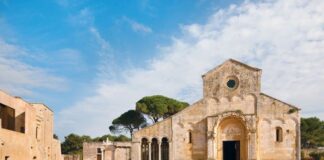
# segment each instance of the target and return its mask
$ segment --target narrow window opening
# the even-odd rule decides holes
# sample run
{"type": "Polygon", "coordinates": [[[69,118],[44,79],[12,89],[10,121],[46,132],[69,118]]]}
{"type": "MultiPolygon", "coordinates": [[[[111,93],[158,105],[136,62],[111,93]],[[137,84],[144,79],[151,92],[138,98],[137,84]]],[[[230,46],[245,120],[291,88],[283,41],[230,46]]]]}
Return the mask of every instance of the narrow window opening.
{"type": "Polygon", "coordinates": [[[102,158],[102,152],[101,148],[97,148],[97,160],[101,160],[102,158]]]}
{"type": "Polygon", "coordinates": [[[192,132],[190,130],[188,134],[189,134],[188,137],[189,135],[188,139],[189,137],[189,142],[191,145],[192,141],[192,132]]]}
{"type": "Polygon", "coordinates": [[[283,141],[283,137],[282,128],[280,127],[276,127],[276,142],[282,142],[283,141]]]}
{"type": "Polygon", "coordinates": [[[37,140],[38,138],[38,127],[36,127],[36,135],[35,136],[37,140]]]}
{"type": "Polygon", "coordinates": [[[2,121],[1,122],[2,128],[10,130],[15,131],[15,109],[12,108],[4,105],[0,103],[0,117],[2,121]]]}

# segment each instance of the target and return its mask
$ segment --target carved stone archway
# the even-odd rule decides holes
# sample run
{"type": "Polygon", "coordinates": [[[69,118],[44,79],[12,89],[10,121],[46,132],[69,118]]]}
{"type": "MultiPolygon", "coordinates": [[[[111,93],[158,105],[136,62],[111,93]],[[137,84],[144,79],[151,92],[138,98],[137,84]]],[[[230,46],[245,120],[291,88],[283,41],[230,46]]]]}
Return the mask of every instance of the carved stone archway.
{"type": "Polygon", "coordinates": [[[222,120],[216,129],[216,133],[215,142],[217,150],[217,158],[215,159],[223,160],[224,155],[223,154],[223,142],[231,141],[235,141],[239,142],[239,151],[240,159],[243,160],[247,160],[248,140],[248,136],[247,130],[245,126],[246,126],[241,120],[236,117],[228,117],[224,119],[222,119],[222,120]]]}
{"type": "Polygon", "coordinates": [[[231,112],[226,112],[212,116],[207,118],[207,131],[208,129],[207,136],[208,142],[207,146],[208,156],[208,160],[223,160],[222,153],[222,144],[224,140],[236,140],[241,142],[240,148],[241,160],[255,160],[257,156],[256,133],[256,115],[245,115],[240,112],[236,111],[229,111],[231,112]],[[238,128],[236,129],[230,129],[232,128],[238,128]],[[228,132],[228,135],[225,133],[228,132]]]}

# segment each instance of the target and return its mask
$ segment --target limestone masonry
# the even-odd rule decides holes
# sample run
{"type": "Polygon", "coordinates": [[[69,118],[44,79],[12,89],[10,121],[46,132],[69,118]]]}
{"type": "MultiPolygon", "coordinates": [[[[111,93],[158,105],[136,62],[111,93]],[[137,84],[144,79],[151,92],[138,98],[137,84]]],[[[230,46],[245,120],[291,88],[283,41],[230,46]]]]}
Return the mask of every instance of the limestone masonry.
{"type": "Polygon", "coordinates": [[[18,97],[13,97],[9,95],[2,91],[0,91],[0,160],[62,160],[61,153],[60,142],[53,138],[53,113],[50,108],[43,104],[35,103],[29,103],[18,97]]]}
{"type": "Polygon", "coordinates": [[[300,109],[294,106],[274,98],[266,94],[261,92],[261,70],[247,65],[237,61],[230,59],[202,76],[203,82],[203,98],[182,111],[170,117],[151,126],[142,129],[134,133],[132,137],[131,156],[132,160],[300,160],[300,109]]]}
{"type": "Polygon", "coordinates": [[[120,143],[103,142],[101,143],[84,143],[83,148],[83,152],[84,160],[131,160],[164,160],[300,160],[300,109],[294,106],[274,98],[266,94],[261,92],[261,70],[242,63],[235,60],[230,59],[202,76],[203,82],[203,98],[180,112],[151,126],[142,129],[134,133],[132,137],[132,142],[120,143]]]}

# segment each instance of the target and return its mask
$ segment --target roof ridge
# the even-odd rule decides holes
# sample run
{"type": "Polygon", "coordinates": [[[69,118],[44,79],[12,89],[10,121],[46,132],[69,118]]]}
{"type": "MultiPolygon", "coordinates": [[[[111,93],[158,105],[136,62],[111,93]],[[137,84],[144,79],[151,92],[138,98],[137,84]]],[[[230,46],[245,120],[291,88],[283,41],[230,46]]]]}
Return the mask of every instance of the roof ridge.
{"type": "Polygon", "coordinates": [[[297,109],[300,110],[302,110],[298,107],[296,107],[296,106],[283,101],[273,97],[269,95],[262,92],[260,94],[268,97],[275,100],[285,104],[292,107],[297,109]]]}
{"type": "Polygon", "coordinates": [[[201,76],[203,77],[209,73],[215,70],[216,70],[228,62],[232,62],[237,64],[240,65],[244,66],[244,67],[258,71],[259,71],[263,70],[255,67],[253,67],[247,64],[231,58],[225,61],[219,65],[215,67],[208,71],[204,74],[201,76]]]}

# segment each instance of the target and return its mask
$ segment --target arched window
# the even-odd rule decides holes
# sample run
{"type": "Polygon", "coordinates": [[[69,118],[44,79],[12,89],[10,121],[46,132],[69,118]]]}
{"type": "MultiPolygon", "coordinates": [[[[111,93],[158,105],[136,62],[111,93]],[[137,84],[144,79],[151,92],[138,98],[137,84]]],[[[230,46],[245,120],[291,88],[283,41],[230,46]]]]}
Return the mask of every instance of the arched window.
{"type": "Polygon", "coordinates": [[[282,142],[283,140],[283,135],[282,128],[280,127],[276,127],[276,142],[282,142]]]}
{"type": "Polygon", "coordinates": [[[159,160],[159,149],[158,140],[155,138],[153,138],[151,144],[151,160],[159,160]]]}
{"type": "Polygon", "coordinates": [[[167,138],[165,136],[163,139],[162,137],[161,150],[161,160],[169,160],[169,143],[167,138]]]}
{"type": "Polygon", "coordinates": [[[149,144],[147,139],[145,138],[143,138],[141,144],[141,154],[142,160],[149,160],[149,144]]]}

